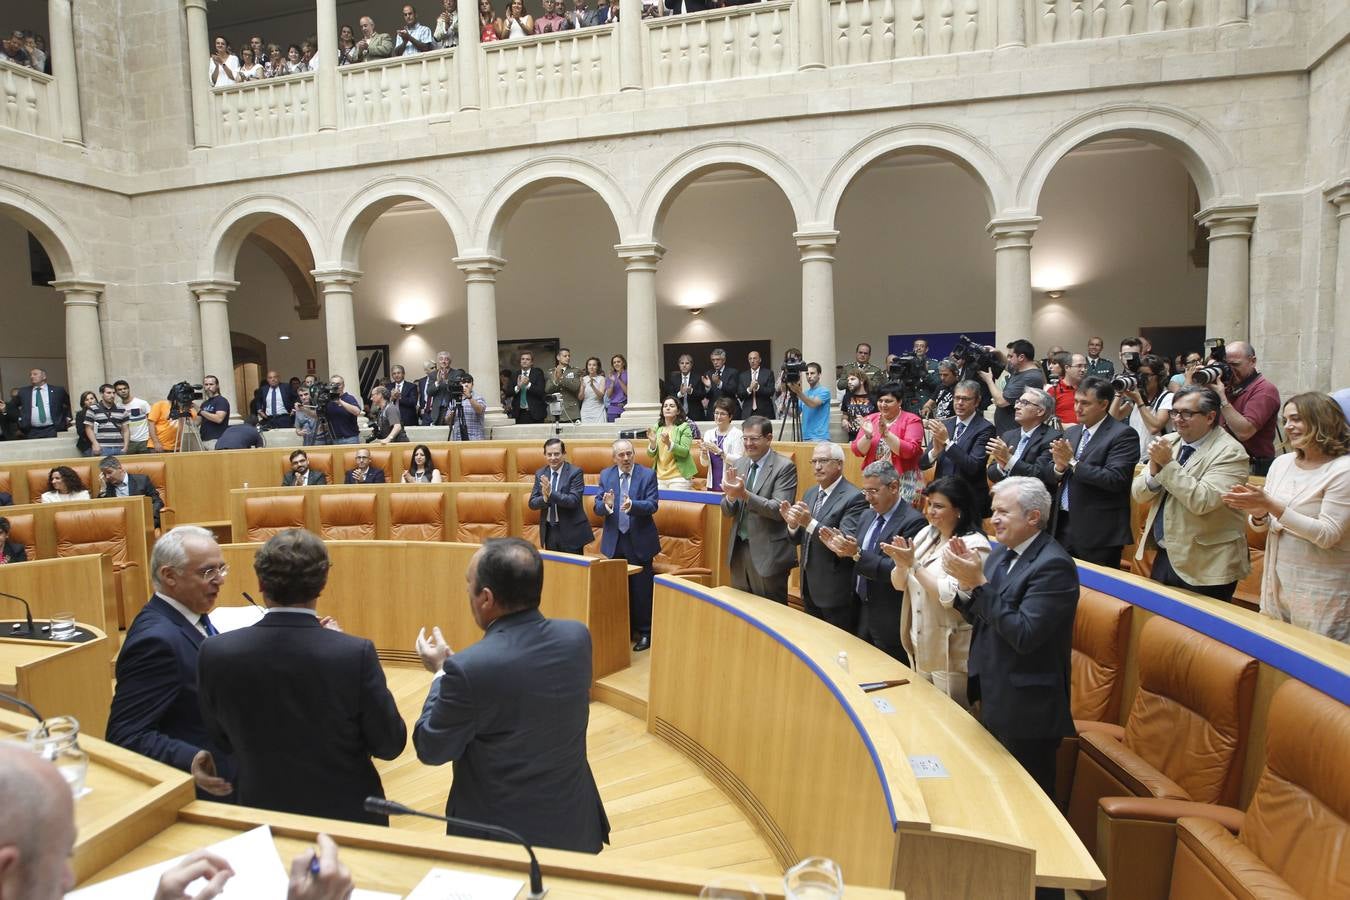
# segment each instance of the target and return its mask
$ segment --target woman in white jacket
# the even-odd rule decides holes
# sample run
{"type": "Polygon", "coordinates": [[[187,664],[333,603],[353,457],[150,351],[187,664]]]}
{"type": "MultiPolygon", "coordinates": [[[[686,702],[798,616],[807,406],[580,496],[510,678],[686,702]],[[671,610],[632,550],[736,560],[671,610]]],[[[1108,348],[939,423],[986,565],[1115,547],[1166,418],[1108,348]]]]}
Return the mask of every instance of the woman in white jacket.
{"type": "Polygon", "coordinates": [[[989,540],[983,535],[974,496],[966,483],[952,476],[934,480],[922,492],[926,499],[925,515],[929,524],[910,541],[898,536],[894,543],[881,545],[882,551],[893,560],[892,585],[904,591],[900,627],[901,642],[909,656],[911,667],[962,706],[967,708],[967,668],[972,628],[954,607],[957,584],[943,569],[942,551],[951,539],[957,536],[984,560],[990,552],[989,540]]]}

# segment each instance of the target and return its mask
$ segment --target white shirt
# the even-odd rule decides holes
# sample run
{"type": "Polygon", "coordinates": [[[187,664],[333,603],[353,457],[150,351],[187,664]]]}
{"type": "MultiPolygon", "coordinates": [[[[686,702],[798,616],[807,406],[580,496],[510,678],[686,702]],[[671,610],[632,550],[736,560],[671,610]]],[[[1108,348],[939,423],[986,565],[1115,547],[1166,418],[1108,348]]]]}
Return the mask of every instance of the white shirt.
{"type": "MultiPolygon", "coordinates": [[[[434,44],[433,34],[430,27],[417,23],[412,26],[404,28],[412,38],[420,42],[428,44],[434,44]]],[[[403,56],[415,55],[420,52],[412,42],[404,42],[403,56]]],[[[395,37],[396,42],[401,41],[396,32],[395,37]]]]}
{"type": "Polygon", "coordinates": [[[221,87],[235,84],[240,81],[239,71],[240,65],[238,58],[232,53],[224,63],[219,65],[219,72],[213,84],[211,80],[212,73],[215,72],[218,64],[214,57],[209,59],[207,69],[208,83],[213,87],[221,87]]]}
{"type": "Polygon", "coordinates": [[[269,615],[276,613],[298,613],[311,615],[317,618],[318,616],[317,611],[308,607],[302,606],[275,606],[266,608],[266,614],[269,615]]]}
{"type": "Polygon", "coordinates": [[[43,383],[42,385],[34,387],[31,404],[31,425],[40,427],[46,425],[53,424],[55,420],[51,406],[51,392],[48,383],[43,383]],[[39,393],[41,393],[43,408],[46,414],[46,419],[45,423],[40,420],[38,399],[39,393]]]}
{"type": "Polygon", "coordinates": [[[175,599],[169,596],[162,591],[157,591],[158,596],[165,600],[170,606],[178,612],[204,636],[206,636],[206,630],[201,621],[201,615],[193,611],[175,599]]]}
{"type": "MultiPolygon", "coordinates": [[[[1217,426],[1197,441],[1191,444],[1181,441],[1174,447],[1174,461],[1179,461],[1181,449],[1186,446],[1191,446],[1196,453],[1202,449],[1212,437],[1214,432],[1218,430],[1217,426]]],[[[1150,466],[1146,452],[1143,460],[1146,476],[1146,485],[1150,491],[1156,492],[1162,490],[1162,484],[1155,479],[1150,466]]]]}
{"type": "Polygon", "coordinates": [[[1011,549],[1016,555],[1006,568],[1010,573],[1017,563],[1021,561],[1022,556],[1033,542],[1040,536],[1040,532],[1038,531],[1028,538],[1011,549]]]}

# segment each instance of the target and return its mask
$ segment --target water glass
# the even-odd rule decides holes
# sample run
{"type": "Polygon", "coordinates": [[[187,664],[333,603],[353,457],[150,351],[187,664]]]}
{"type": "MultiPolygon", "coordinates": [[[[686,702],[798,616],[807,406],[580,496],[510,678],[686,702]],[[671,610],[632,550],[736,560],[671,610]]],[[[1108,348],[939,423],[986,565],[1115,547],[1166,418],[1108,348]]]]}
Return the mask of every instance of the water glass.
{"type": "Polygon", "coordinates": [[[700,900],[764,900],[764,895],[750,879],[740,876],[726,876],[717,879],[703,887],[699,895],[700,900]]]}
{"type": "Polygon", "coordinates": [[[70,612],[57,612],[52,614],[49,621],[50,627],[50,636],[52,640],[65,641],[72,639],[76,634],[76,628],[74,614],[70,612]]]}
{"type": "Polygon", "coordinates": [[[834,861],[823,857],[811,857],[803,860],[788,870],[784,878],[784,887],[787,900],[838,900],[843,897],[843,888],[844,884],[840,868],[834,861]]]}

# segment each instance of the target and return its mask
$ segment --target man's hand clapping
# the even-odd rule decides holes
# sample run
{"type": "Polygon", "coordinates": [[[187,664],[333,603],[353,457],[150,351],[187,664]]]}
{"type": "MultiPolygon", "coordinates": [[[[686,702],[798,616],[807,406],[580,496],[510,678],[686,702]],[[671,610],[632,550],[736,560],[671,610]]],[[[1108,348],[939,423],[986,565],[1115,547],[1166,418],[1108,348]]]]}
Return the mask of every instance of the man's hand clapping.
{"type": "Polygon", "coordinates": [[[1070,463],[1073,457],[1073,448],[1066,439],[1060,438],[1051,442],[1051,451],[1055,469],[1061,473],[1069,468],[1070,463]]]}
{"type": "Polygon", "coordinates": [[[748,495],[743,476],[732,466],[728,466],[724,474],[722,485],[724,495],[734,500],[744,500],[748,495]]]}
{"type": "Polygon", "coordinates": [[[1150,472],[1155,475],[1173,459],[1173,449],[1170,442],[1160,437],[1152,440],[1148,446],[1147,453],[1150,463],[1150,472]]]}
{"type": "Polygon", "coordinates": [[[943,551],[943,566],[946,573],[954,578],[962,591],[970,591],[986,582],[980,557],[965,545],[964,541],[959,537],[953,537],[943,551]]]}
{"type": "Polygon", "coordinates": [[[419,629],[419,633],[415,644],[416,650],[425,668],[429,671],[434,673],[441,670],[446,659],[453,655],[453,651],[445,640],[438,626],[433,626],[431,636],[426,635],[425,629],[419,629]]]}
{"type": "Polygon", "coordinates": [[[840,558],[851,558],[860,551],[857,540],[844,534],[837,529],[827,526],[820,526],[817,531],[823,543],[840,558]]]}
{"type": "Polygon", "coordinates": [[[940,452],[945,446],[949,439],[949,433],[945,425],[942,421],[935,419],[925,419],[922,425],[929,435],[932,443],[932,448],[934,452],[940,452]]]}
{"type": "Polygon", "coordinates": [[[990,438],[986,446],[989,457],[995,461],[1001,466],[1006,467],[1010,461],[1012,451],[1009,445],[1000,437],[990,438]]]}

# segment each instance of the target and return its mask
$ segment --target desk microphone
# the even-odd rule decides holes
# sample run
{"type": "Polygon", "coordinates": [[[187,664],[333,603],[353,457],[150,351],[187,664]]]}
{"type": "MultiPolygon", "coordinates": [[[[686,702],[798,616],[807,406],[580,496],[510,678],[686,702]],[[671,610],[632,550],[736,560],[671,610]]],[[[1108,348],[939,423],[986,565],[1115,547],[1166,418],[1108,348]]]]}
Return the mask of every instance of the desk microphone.
{"type": "Polygon", "coordinates": [[[31,612],[28,602],[19,596],[3,592],[0,592],[0,596],[15,600],[23,604],[25,609],[27,633],[28,637],[38,637],[31,612]]]}
{"type": "Polygon", "coordinates": [[[242,596],[246,600],[252,605],[260,608],[256,601],[251,596],[247,591],[241,591],[242,596]]]}
{"type": "Polygon", "coordinates": [[[0,702],[9,703],[21,708],[30,714],[37,720],[42,730],[44,737],[46,734],[46,724],[45,720],[33,706],[25,701],[9,694],[0,693],[0,702]]]}
{"type": "Polygon", "coordinates": [[[529,872],[530,889],[526,900],[541,900],[545,895],[540,868],[534,852],[528,843],[516,832],[499,826],[463,819],[422,812],[394,801],[372,796],[365,799],[364,806],[366,811],[377,814],[390,815],[413,815],[447,823],[451,825],[492,837],[503,837],[524,847],[530,859],[529,872]]]}

